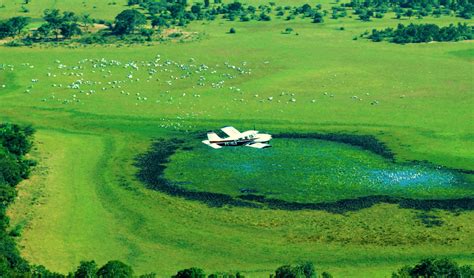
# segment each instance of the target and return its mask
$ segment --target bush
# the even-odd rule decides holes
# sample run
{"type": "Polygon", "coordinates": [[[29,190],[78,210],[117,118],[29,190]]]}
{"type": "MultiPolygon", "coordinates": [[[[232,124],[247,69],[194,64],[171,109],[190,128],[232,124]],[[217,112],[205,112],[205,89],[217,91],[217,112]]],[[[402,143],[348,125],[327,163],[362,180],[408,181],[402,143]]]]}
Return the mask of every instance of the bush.
{"type": "Polygon", "coordinates": [[[271,17],[267,14],[262,12],[259,16],[259,21],[270,21],[271,19],[271,17]]]}
{"type": "Polygon", "coordinates": [[[316,23],[322,23],[324,22],[323,15],[322,13],[318,12],[316,12],[313,17],[313,21],[311,22],[316,23]]]}
{"type": "Polygon", "coordinates": [[[231,27],[233,28],[230,28],[229,33],[231,34],[235,34],[236,32],[235,28],[231,27]]]}
{"type": "Polygon", "coordinates": [[[293,266],[291,265],[285,265],[280,267],[276,269],[274,278],[313,278],[317,277],[317,274],[315,270],[314,266],[312,262],[305,262],[293,266]]]}
{"type": "Polygon", "coordinates": [[[115,261],[110,261],[108,262],[97,271],[97,276],[100,278],[126,278],[133,277],[133,269],[129,266],[125,264],[122,262],[114,260],[115,261]]]}
{"type": "Polygon", "coordinates": [[[440,259],[428,258],[422,260],[417,264],[413,266],[405,266],[401,268],[396,272],[392,273],[392,278],[425,277],[449,277],[470,278],[474,276],[474,270],[470,265],[466,265],[459,267],[457,263],[446,258],[440,259]]]}
{"type": "Polygon", "coordinates": [[[294,31],[293,28],[289,27],[288,27],[281,33],[284,34],[290,34],[294,31]]]}
{"type": "Polygon", "coordinates": [[[199,268],[193,267],[192,268],[186,269],[180,271],[179,270],[177,274],[172,277],[174,278],[205,278],[206,276],[203,270],[199,268]]]}
{"type": "Polygon", "coordinates": [[[87,44],[103,44],[107,43],[107,39],[104,35],[95,33],[97,34],[86,35],[76,41],[80,42],[78,43],[87,44]]]}
{"type": "Polygon", "coordinates": [[[243,15],[240,17],[240,21],[245,22],[250,21],[250,19],[248,15],[243,15]]]}
{"type": "Polygon", "coordinates": [[[95,261],[81,261],[79,266],[74,274],[74,278],[92,278],[97,277],[97,274],[96,274],[98,270],[97,263],[96,265],[95,261]]]}
{"type": "Polygon", "coordinates": [[[330,273],[326,272],[322,272],[321,277],[322,278],[333,278],[333,277],[330,273]]]}

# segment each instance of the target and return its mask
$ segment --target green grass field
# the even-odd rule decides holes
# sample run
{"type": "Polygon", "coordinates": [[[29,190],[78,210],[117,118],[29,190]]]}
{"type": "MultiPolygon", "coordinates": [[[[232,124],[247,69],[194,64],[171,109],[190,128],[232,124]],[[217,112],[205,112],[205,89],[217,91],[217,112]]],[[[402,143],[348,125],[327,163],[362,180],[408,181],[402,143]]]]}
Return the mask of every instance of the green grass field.
{"type": "MultiPolygon", "coordinates": [[[[187,27],[187,31],[205,33],[203,39],[185,43],[171,43],[149,46],[90,46],[71,49],[62,47],[0,48],[0,64],[6,65],[0,72],[0,120],[31,124],[37,129],[35,150],[32,155],[40,163],[31,179],[21,184],[18,200],[9,212],[13,225],[24,225],[19,243],[23,255],[32,263],[43,264],[52,270],[66,272],[85,259],[94,259],[100,264],[112,259],[119,259],[133,266],[137,272],[154,271],[162,275],[170,275],[185,267],[199,266],[208,271],[240,270],[252,277],[265,277],[279,265],[305,259],[314,261],[318,269],[331,272],[336,277],[389,277],[391,272],[401,266],[427,256],[448,256],[462,263],[473,263],[474,212],[429,211],[443,221],[443,225],[427,228],[420,219],[421,212],[384,204],[342,215],[319,211],[290,211],[228,207],[212,208],[198,202],[184,200],[146,189],[135,177],[135,157],[148,149],[153,137],[172,138],[217,129],[225,125],[233,125],[241,130],[256,128],[270,133],[287,132],[341,132],[374,135],[395,153],[397,162],[423,160],[450,168],[474,170],[474,139],[473,130],[474,47],[472,41],[405,45],[374,43],[364,39],[352,40],[366,30],[395,26],[399,21],[387,17],[365,23],[353,19],[327,20],[324,24],[316,25],[307,20],[259,22],[196,22],[187,27]],[[208,65],[208,70],[192,74],[189,78],[180,78],[185,72],[179,65],[208,65]],[[149,72],[159,53],[161,64],[170,59],[171,65],[159,67],[147,83],[149,72]],[[66,87],[81,78],[85,81],[78,90],[66,87]],[[252,74],[242,74],[226,65],[250,69],[252,74]],[[299,36],[280,34],[287,27],[292,27],[299,36]],[[133,60],[138,66],[138,70],[123,67],[133,60]],[[213,88],[212,84],[223,80],[223,88],[213,88]],[[226,34],[230,27],[236,28],[236,35],[226,34]],[[107,65],[94,67],[103,57],[107,65]],[[120,66],[107,64],[119,60],[120,66]]],[[[33,0],[31,13],[39,15],[44,7],[73,8],[80,12],[90,9],[70,3],[33,0]]],[[[96,0],[97,14],[111,18],[124,7],[96,0]]],[[[465,21],[453,16],[410,21],[445,25],[465,21]]],[[[0,9],[0,18],[9,17],[19,4],[4,3],[6,8],[0,9]]],[[[472,198],[472,186],[465,191],[472,198]]],[[[88,8],[94,1],[86,1],[88,8]]]]}
{"type": "Polygon", "coordinates": [[[26,6],[24,0],[0,0],[0,18],[7,18],[13,16],[28,16],[36,21],[40,19],[43,13],[44,9],[48,8],[51,9],[72,10],[78,14],[88,14],[94,18],[105,19],[109,20],[114,18],[116,14],[123,10],[126,5],[127,1],[122,0],[118,1],[83,0],[61,1],[53,0],[31,1],[26,6]],[[27,12],[21,7],[26,7],[29,11],[27,12]]]}

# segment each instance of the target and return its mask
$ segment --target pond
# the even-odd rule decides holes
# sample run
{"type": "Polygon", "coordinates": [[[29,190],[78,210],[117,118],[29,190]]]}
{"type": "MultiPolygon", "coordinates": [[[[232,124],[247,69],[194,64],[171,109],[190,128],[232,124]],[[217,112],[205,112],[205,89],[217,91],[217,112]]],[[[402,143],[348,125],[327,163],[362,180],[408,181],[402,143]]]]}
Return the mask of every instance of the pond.
{"type": "Polygon", "coordinates": [[[201,144],[197,145],[191,150],[181,150],[172,156],[164,173],[167,180],[187,190],[220,193],[236,196],[249,193],[263,195],[268,198],[272,198],[294,202],[313,202],[330,201],[374,195],[389,195],[413,198],[454,198],[474,195],[474,185],[466,181],[461,173],[429,165],[410,163],[400,164],[356,146],[330,141],[314,139],[273,139],[271,143],[273,147],[266,149],[256,149],[245,147],[228,147],[216,150],[201,144]]]}

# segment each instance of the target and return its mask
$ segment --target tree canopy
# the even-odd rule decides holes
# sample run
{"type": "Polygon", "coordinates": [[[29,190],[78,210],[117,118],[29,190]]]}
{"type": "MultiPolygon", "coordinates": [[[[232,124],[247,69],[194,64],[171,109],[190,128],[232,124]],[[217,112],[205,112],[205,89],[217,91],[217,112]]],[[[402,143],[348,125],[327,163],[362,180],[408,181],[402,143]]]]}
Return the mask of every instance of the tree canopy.
{"type": "Polygon", "coordinates": [[[75,35],[80,35],[82,32],[79,26],[79,17],[73,12],[66,11],[61,14],[58,9],[54,9],[50,10],[48,9],[44,11],[43,19],[47,22],[43,24],[36,30],[35,35],[38,39],[47,39],[52,33],[58,41],[60,34],[63,38],[68,39],[75,35]]]}
{"type": "Polygon", "coordinates": [[[30,19],[26,17],[18,16],[2,21],[0,21],[0,39],[8,37],[13,37],[19,35],[29,23],[30,19]]]}
{"type": "Polygon", "coordinates": [[[146,18],[143,14],[136,10],[132,9],[127,9],[118,14],[115,18],[113,29],[113,32],[118,35],[129,34],[133,32],[141,26],[146,24],[146,18]]]}
{"type": "Polygon", "coordinates": [[[402,278],[435,277],[448,277],[469,278],[474,277],[474,269],[468,265],[460,266],[455,262],[451,260],[446,258],[438,259],[431,258],[427,258],[422,260],[414,266],[405,266],[401,268],[396,272],[392,273],[392,278],[402,278]]]}
{"type": "Polygon", "coordinates": [[[97,272],[97,276],[100,278],[128,278],[133,276],[133,269],[129,266],[122,262],[121,261],[113,260],[114,261],[110,261],[100,268],[97,272]]]}
{"type": "Polygon", "coordinates": [[[387,28],[383,30],[378,30],[374,29],[368,38],[375,42],[379,42],[385,40],[395,43],[403,44],[408,43],[418,43],[436,41],[443,42],[450,41],[471,40],[474,36],[474,28],[465,24],[461,24],[455,25],[451,24],[445,27],[440,27],[434,24],[414,24],[412,23],[408,25],[399,24],[396,29],[391,28],[387,28]]]}
{"type": "Polygon", "coordinates": [[[203,270],[199,268],[193,267],[192,268],[186,269],[179,271],[175,276],[174,274],[173,278],[205,278],[206,276],[203,270]]]}
{"type": "Polygon", "coordinates": [[[304,262],[299,264],[293,265],[285,265],[280,267],[276,269],[275,274],[275,278],[313,278],[317,277],[317,274],[315,270],[314,264],[311,262],[304,262]]]}

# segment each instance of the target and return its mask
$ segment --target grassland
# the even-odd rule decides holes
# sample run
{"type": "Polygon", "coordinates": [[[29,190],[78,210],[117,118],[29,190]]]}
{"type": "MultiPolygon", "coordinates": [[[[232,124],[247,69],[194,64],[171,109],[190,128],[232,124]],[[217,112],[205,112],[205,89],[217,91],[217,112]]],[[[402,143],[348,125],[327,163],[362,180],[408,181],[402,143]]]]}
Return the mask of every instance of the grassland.
{"type": "MultiPolygon", "coordinates": [[[[0,104],[0,120],[32,124],[37,128],[35,157],[41,166],[31,180],[20,185],[20,197],[10,212],[13,224],[25,225],[20,242],[23,255],[32,262],[44,264],[52,270],[66,272],[83,259],[95,259],[100,263],[113,259],[120,259],[134,266],[138,272],[153,271],[167,276],[184,267],[200,266],[208,270],[241,270],[255,277],[264,276],[279,265],[301,259],[312,259],[319,268],[344,277],[386,277],[395,268],[427,256],[448,256],[462,263],[470,263],[473,259],[474,212],[428,212],[443,221],[443,225],[429,228],[420,218],[421,212],[384,204],[342,215],[318,211],[263,210],[231,207],[215,208],[148,190],[134,178],[137,170],[133,165],[136,155],[145,151],[154,137],[170,138],[186,135],[186,131],[203,131],[231,124],[241,129],[256,127],[269,132],[343,132],[374,135],[392,149],[398,161],[421,160],[452,168],[474,170],[473,109],[473,42],[397,45],[352,39],[366,30],[395,26],[399,21],[388,17],[366,23],[350,19],[330,20],[319,26],[306,20],[239,23],[220,21],[190,24],[186,31],[205,33],[203,40],[186,43],[171,43],[153,46],[60,48],[46,47],[0,49],[0,63],[15,65],[14,70],[0,70],[0,104]],[[66,87],[79,77],[61,74],[71,69],[58,69],[58,63],[74,67],[84,58],[128,61],[152,61],[158,53],[164,59],[190,64],[189,59],[194,58],[197,64],[220,65],[219,73],[227,73],[224,62],[234,65],[246,63],[253,73],[226,80],[225,89],[195,86],[195,79],[175,80],[173,86],[160,82],[146,82],[147,74],[143,69],[135,74],[141,81],[123,84],[123,88],[111,88],[107,83],[90,85],[97,92],[86,97],[66,87]],[[287,27],[292,27],[298,35],[280,34],[287,27]],[[147,97],[147,101],[137,100],[136,92],[147,97]],[[230,27],[236,27],[236,35],[226,34],[230,27]],[[47,76],[48,72],[59,75],[57,79],[47,76]],[[129,92],[131,96],[121,95],[121,89],[129,92]],[[230,90],[230,86],[239,88],[241,92],[230,90]],[[354,94],[364,100],[355,102],[354,94]],[[286,103],[293,96],[297,102],[286,103]],[[51,86],[62,83],[61,88],[51,86]]],[[[102,81],[125,79],[129,69],[108,68],[112,73],[93,72],[90,67],[81,71],[87,80],[102,81]]],[[[421,20],[442,25],[463,20],[451,17],[421,20]]],[[[54,7],[53,3],[42,2],[41,8],[54,7]]],[[[114,8],[108,5],[104,17],[114,8]]],[[[0,9],[1,18],[9,13],[0,9]]]]}
{"type": "Polygon", "coordinates": [[[29,16],[38,22],[43,14],[44,9],[48,8],[50,9],[73,10],[78,14],[88,14],[95,18],[110,20],[114,18],[116,14],[123,10],[127,1],[114,1],[86,0],[58,1],[54,0],[38,1],[31,1],[25,6],[25,1],[19,0],[2,0],[0,3],[0,18],[7,18],[13,16],[29,16]],[[28,12],[26,12],[22,7],[28,8],[28,12]]]}

